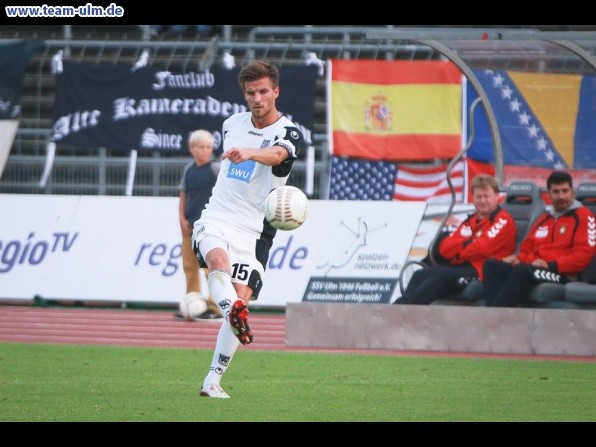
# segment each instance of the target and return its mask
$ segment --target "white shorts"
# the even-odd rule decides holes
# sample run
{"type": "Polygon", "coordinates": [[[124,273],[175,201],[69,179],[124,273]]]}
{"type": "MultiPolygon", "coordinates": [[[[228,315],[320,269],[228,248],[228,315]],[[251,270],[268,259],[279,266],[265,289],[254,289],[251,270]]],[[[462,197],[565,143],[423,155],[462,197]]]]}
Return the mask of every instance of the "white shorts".
{"type": "MultiPolygon", "coordinates": [[[[202,258],[205,259],[207,253],[214,248],[220,248],[226,251],[230,261],[232,282],[250,286],[255,293],[255,300],[260,289],[265,271],[264,265],[259,261],[258,252],[260,246],[259,239],[254,233],[244,231],[220,221],[216,223],[198,220],[194,228],[192,236],[193,246],[197,244],[202,258]]],[[[268,249],[265,259],[268,257],[268,249]]]]}

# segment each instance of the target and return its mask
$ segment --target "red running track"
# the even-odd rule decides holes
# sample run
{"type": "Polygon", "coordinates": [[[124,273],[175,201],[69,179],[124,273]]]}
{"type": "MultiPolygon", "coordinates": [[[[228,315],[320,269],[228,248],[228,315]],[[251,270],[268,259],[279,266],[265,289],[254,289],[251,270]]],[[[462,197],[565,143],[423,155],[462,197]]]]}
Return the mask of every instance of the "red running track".
{"type": "MultiPolygon", "coordinates": [[[[0,342],[63,344],[134,346],[170,347],[213,350],[221,320],[189,321],[178,321],[173,318],[174,311],[64,307],[51,308],[16,305],[0,305],[0,342]]],[[[483,353],[464,353],[424,351],[383,350],[363,349],[355,350],[300,347],[290,347],[286,345],[286,323],[284,314],[268,314],[252,312],[249,318],[250,326],[256,339],[252,344],[240,347],[240,349],[263,351],[323,352],[333,353],[434,356],[500,358],[507,358],[596,362],[596,356],[556,356],[483,353]]]]}

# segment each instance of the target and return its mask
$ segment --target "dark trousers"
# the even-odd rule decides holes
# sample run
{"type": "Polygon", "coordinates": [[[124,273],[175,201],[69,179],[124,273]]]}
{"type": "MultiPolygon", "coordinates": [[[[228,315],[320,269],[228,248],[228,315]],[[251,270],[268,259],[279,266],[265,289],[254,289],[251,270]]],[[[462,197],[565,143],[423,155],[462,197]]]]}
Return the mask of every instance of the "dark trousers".
{"type": "Polygon", "coordinates": [[[396,304],[429,304],[436,300],[448,298],[448,296],[460,292],[470,280],[478,277],[476,270],[470,265],[459,266],[437,265],[433,265],[415,271],[403,295],[393,303],[396,304]],[[467,282],[462,282],[463,277],[467,282]]]}
{"type": "Polygon", "coordinates": [[[559,283],[564,284],[570,281],[568,277],[549,270],[536,267],[529,264],[518,264],[515,267],[507,263],[489,258],[485,263],[483,272],[484,280],[484,295],[487,306],[498,307],[516,307],[521,303],[526,300],[532,289],[538,284],[545,282],[559,283]]]}

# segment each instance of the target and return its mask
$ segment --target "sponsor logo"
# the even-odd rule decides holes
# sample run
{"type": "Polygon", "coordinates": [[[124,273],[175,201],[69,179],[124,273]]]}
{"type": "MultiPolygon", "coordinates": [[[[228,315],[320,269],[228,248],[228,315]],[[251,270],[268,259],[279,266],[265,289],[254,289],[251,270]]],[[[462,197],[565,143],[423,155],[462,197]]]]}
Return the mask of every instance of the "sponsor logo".
{"type": "Polygon", "coordinates": [[[247,160],[238,164],[230,163],[227,175],[230,179],[231,178],[246,182],[246,183],[250,182],[253,173],[256,165],[255,161],[251,160],[247,160]]]}
{"type": "Polygon", "coordinates": [[[532,187],[532,185],[528,184],[513,184],[508,188],[512,191],[531,191],[532,187]]]}

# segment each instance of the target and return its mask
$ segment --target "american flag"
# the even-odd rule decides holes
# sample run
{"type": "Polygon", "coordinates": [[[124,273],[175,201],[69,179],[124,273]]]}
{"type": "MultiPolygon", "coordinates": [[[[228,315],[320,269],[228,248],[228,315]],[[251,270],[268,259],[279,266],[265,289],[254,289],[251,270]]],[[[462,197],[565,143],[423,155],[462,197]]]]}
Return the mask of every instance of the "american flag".
{"type": "MultiPolygon", "coordinates": [[[[426,201],[433,204],[450,203],[452,199],[452,195],[451,190],[447,181],[447,172],[448,164],[443,164],[438,166],[426,167],[413,167],[401,164],[399,164],[395,180],[395,187],[393,197],[394,200],[406,201],[426,201]]],[[[451,173],[451,182],[454,188],[457,202],[464,202],[465,183],[465,162],[459,161],[453,167],[451,173]]]]}
{"type": "MultiPolygon", "coordinates": [[[[329,200],[379,200],[426,201],[430,203],[451,203],[451,194],[446,178],[447,164],[429,167],[415,167],[383,161],[376,161],[339,157],[332,157],[330,166],[329,200]]],[[[465,189],[465,163],[461,160],[453,168],[451,174],[452,183],[455,189],[457,202],[463,202],[465,189]]]]}
{"type": "Polygon", "coordinates": [[[332,157],[330,167],[329,199],[334,200],[392,200],[395,176],[397,168],[395,163],[380,161],[374,161],[341,157],[332,157]]]}

